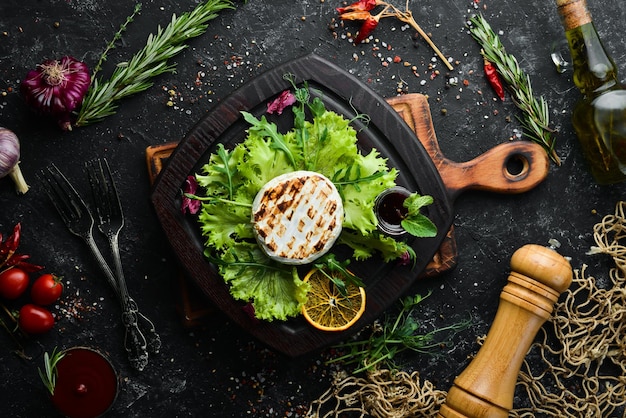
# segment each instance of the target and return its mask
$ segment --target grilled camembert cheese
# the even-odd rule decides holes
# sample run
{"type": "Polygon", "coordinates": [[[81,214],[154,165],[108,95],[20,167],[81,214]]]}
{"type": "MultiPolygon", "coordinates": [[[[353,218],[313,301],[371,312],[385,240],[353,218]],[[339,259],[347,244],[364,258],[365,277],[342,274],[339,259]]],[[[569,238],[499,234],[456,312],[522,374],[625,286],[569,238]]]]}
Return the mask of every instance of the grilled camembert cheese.
{"type": "Polygon", "coordinates": [[[265,184],[255,197],[252,209],[252,219],[257,241],[270,258],[285,264],[304,264],[309,263],[325,254],[333,245],[341,232],[344,213],[341,197],[333,183],[327,178],[319,173],[308,171],[296,171],[276,177],[265,184]]]}

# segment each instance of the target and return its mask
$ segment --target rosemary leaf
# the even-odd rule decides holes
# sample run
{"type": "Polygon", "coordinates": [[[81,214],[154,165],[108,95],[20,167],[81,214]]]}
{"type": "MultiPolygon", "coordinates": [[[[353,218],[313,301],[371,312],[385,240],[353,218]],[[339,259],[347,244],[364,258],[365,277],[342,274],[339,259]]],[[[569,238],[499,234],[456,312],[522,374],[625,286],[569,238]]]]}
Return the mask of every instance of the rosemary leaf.
{"type": "Polygon", "coordinates": [[[56,387],[57,371],[57,365],[60,360],[65,356],[65,353],[61,351],[57,351],[56,346],[51,353],[52,354],[44,353],[44,371],[38,369],[39,376],[50,394],[50,395],[54,395],[55,385],[56,387]]]}
{"type": "Polygon", "coordinates": [[[135,16],[140,12],[142,7],[141,3],[137,3],[132,14],[128,16],[125,22],[121,25],[119,29],[115,34],[113,38],[107,45],[98,62],[94,68],[92,75],[92,79],[94,79],[101,69],[108,56],[109,51],[115,48],[115,44],[120,40],[122,35],[126,30],[128,25],[133,21],[135,16]]]}
{"type": "Polygon", "coordinates": [[[554,149],[555,141],[553,136],[554,130],[550,128],[549,113],[547,103],[543,97],[535,98],[533,92],[530,77],[521,69],[517,60],[513,55],[507,53],[498,36],[483,16],[479,14],[470,19],[470,33],[479,44],[484,58],[493,64],[511,92],[514,104],[524,113],[521,122],[525,135],[531,140],[542,146],[555,164],[560,165],[561,161],[554,149]]]}
{"type": "MultiPolygon", "coordinates": [[[[179,17],[174,14],[170,22],[164,29],[159,26],[155,34],[149,35],[145,46],[132,57],[130,61],[118,64],[110,79],[106,81],[96,78],[92,79],[92,83],[80,109],[75,126],[83,126],[98,122],[116,112],[118,106],[117,102],[126,97],[146,90],[153,85],[152,79],[160,74],[175,72],[176,65],[167,62],[187,47],[184,43],[190,39],[201,35],[207,30],[207,22],[217,17],[218,12],[229,8],[233,8],[231,0],[207,0],[191,11],[183,14],[179,17]]],[[[113,42],[118,39],[129,21],[128,19],[115,36],[113,42]]],[[[103,56],[112,48],[108,46],[103,56]]],[[[131,21],[137,9],[129,18],[131,21]]],[[[95,67],[98,69],[103,60],[95,67]]]]}

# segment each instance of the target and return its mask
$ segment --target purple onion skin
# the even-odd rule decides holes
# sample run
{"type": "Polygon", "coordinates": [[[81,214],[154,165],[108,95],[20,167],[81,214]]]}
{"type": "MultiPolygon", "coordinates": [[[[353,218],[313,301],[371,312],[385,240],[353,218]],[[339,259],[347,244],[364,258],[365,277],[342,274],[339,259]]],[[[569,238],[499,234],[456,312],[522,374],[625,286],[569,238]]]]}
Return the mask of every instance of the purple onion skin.
{"type": "Polygon", "coordinates": [[[70,56],[66,56],[58,60],[47,60],[37,65],[36,69],[29,71],[20,86],[21,93],[28,105],[40,114],[53,117],[63,130],[71,130],[71,114],[82,102],[90,86],[91,78],[87,65],[70,56]]]}

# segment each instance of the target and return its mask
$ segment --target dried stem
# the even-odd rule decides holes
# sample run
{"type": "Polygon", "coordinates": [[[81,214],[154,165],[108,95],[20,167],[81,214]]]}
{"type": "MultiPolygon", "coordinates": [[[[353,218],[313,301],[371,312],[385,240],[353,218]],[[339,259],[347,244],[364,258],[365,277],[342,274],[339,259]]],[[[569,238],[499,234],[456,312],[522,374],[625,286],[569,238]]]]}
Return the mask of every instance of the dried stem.
{"type": "Polygon", "coordinates": [[[393,12],[389,13],[389,12],[384,13],[382,17],[395,17],[399,20],[410,25],[414,29],[418,32],[421,37],[425,40],[434,51],[440,59],[446,66],[451,72],[454,68],[453,67],[443,54],[434,43],[431,39],[418,24],[415,20],[411,11],[408,6],[409,0],[406,1],[405,11],[400,10],[394,6],[390,4],[382,3],[392,8],[393,12]]]}
{"type": "MultiPolygon", "coordinates": [[[[23,359],[28,360],[32,359],[25,352],[24,348],[20,342],[15,335],[15,331],[8,326],[4,319],[0,315],[0,327],[4,328],[7,332],[13,341],[17,348],[14,352],[23,359]]],[[[15,326],[17,326],[17,322],[14,315],[4,304],[0,303],[0,309],[2,310],[15,326]]]]}

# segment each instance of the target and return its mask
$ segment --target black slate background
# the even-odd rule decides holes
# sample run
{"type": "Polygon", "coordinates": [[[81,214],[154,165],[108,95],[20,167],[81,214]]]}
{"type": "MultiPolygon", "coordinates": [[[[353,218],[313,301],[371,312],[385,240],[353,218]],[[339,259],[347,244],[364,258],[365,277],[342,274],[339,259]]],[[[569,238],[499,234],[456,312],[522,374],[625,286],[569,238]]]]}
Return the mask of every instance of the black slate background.
{"type": "MultiPolygon", "coordinates": [[[[474,340],[488,331],[507,275],[510,255],[525,243],[546,244],[551,237],[563,244],[559,252],[570,257],[574,269],[588,263],[593,274],[605,279],[610,264],[602,257],[585,255],[593,243],[592,227],[624,197],[624,185],[596,186],[588,173],[568,115],[579,94],[571,83],[571,73],[557,74],[550,59],[551,50],[564,40],[554,1],[477,1],[465,0],[412,2],[411,7],[419,23],[444,53],[459,63],[449,75],[459,77],[459,86],[446,86],[446,70],[423,41],[412,38],[412,31],[396,20],[384,19],[374,34],[378,41],[356,47],[345,39],[348,32],[356,33],[357,25],[329,29],[340,1],[286,0],[235,2],[236,10],[224,11],[177,59],[177,73],[160,76],[149,91],[121,102],[118,113],[97,124],[65,133],[29,112],[17,92],[21,78],[40,61],[69,54],[93,66],[109,39],[133,8],[133,2],[82,0],[2,0],[0,14],[0,125],[12,130],[22,139],[22,169],[32,188],[25,196],[16,197],[10,180],[0,180],[0,232],[7,234],[18,221],[24,229],[20,250],[68,281],[64,301],[92,307],[76,319],[57,311],[61,320],[51,333],[23,342],[32,361],[23,361],[10,352],[12,341],[1,333],[0,411],[7,417],[56,416],[36,373],[44,351],[84,344],[107,352],[122,376],[121,391],[109,416],[140,417],[206,416],[297,416],[331,384],[333,367],[323,365],[332,349],[293,359],[268,349],[217,314],[197,328],[185,329],[176,310],[178,266],[151,207],[145,148],[180,139],[213,105],[247,81],[278,64],[312,52],[337,63],[385,97],[395,96],[400,82],[404,92],[428,94],[435,128],[444,154],[455,161],[467,161],[519,132],[518,112],[509,99],[501,104],[484,80],[479,48],[466,29],[467,18],[481,10],[532,80],[534,91],[548,100],[553,126],[559,131],[556,149],[564,164],[557,168],[553,163],[547,181],[523,195],[499,195],[468,191],[456,201],[455,233],[459,251],[457,268],[439,277],[417,283],[414,293],[434,292],[422,305],[425,326],[445,326],[471,315],[476,323],[438,358],[417,355],[407,358],[406,370],[417,370],[441,389],[447,389],[478,348],[474,340]],[[154,320],[165,344],[143,373],[132,372],[125,359],[117,305],[84,245],[67,231],[50,205],[34,175],[51,161],[60,166],[70,178],[86,188],[82,171],[83,161],[106,155],[115,172],[128,219],[120,242],[130,289],[144,312],[154,320]],[[419,78],[400,63],[380,64],[396,55],[416,66],[419,78]],[[177,92],[174,106],[167,106],[169,89],[177,92]],[[442,73],[431,80],[429,63],[442,73]]],[[[147,34],[198,3],[193,0],[149,0],[110,55],[101,75],[110,74],[114,64],[126,60],[145,44],[147,34]]],[[[599,32],[622,73],[626,74],[626,42],[621,35],[626,21],[626,4],[617,0],[595,1],[590,4],[599,32]]]]}

